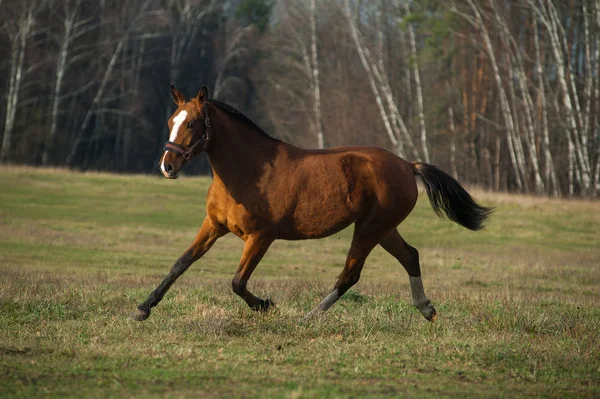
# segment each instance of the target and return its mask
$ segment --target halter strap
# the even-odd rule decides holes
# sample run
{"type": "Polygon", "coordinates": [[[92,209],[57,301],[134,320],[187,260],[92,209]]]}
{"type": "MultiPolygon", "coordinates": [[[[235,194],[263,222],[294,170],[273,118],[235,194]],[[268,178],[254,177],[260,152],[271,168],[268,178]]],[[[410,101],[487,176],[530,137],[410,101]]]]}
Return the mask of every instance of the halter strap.
{"type": "Polygon", "coordinates": [[[187,148],[180,145],[171,141],[167,141],[164,146],[164,151],[170,151],[182,156],[186,161],[195,155],[196,155],[195,150],[202,141],[202,151],[206,151],[210,148],[211,140],[210,128],[211,126],[210,118],[208,115],[208,110],[205,103],[203,107],[203,112],[205,116],[204,123],[205,127],[202,137],[204,140],[201,139],[196,141],[194,144],[187,148]]]}

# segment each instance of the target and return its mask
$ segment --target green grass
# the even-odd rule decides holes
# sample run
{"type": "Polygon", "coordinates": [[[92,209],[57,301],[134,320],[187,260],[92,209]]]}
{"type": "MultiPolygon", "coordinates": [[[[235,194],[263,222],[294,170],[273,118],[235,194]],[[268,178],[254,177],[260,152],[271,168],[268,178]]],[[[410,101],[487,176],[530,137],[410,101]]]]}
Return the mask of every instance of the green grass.
{"type": "Polygon", "coordinates": [[[0,176],[0,397],[343,397],[600,397],[600,203],[570,201],[474,192],[476,198],[497,208],[485,231],[474,233],[437,218],[424,197],[400,229],[406,240],[420,250],[425,288],[438,311],[438,322],[430,325],[411,305],[408,280],[404,270],[383,250],[376,248],[368,260],[360,282],[323,317],[307,325],[297,322],[326,295],[341,270],[351,235],[350,228],[324,240],[297,242],[275,242],[248,285],[257,295],[274,299],[278,308],[266,314],[252,312],[231,290],[230,284],[243,244],[232,235],[224,237],[180,278],[146,322],[135,322],[127,317],[165,275],[175,260],[190,244],[203,218],[208,178],[182,178],[176,181],[146,176],[122,176],[2,166],[0,176]]]}

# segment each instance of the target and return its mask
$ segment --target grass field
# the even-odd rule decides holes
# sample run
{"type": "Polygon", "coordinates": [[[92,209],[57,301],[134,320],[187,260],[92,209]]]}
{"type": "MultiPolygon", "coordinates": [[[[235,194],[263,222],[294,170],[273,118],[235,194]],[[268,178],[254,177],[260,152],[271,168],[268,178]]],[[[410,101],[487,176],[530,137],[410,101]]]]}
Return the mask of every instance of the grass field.
{"type": "Polygon", "coordinates": [[[407,241],[420,250],[425,289],[438,311],[438,321],[430,325],[411,304],[407,275],[392,257],[377,247],[368,260],[360,282],[323,317],[305,326],[297,321],[326,295],[341,270],[351,234],[351,229],[319,241],[275,242],[248,285],[257,295],[274,299],[278,308],[265,314],[252,312],[231,290],[230,282],[242,249],[242,242],[231,235],[224,237],[176,283],[146,322],[136,322],[127,317],[160,281],[180,254],[188,247],[203,218],[208,178],[181,178],[176,181],[147,176],[122,176],[1,166],[0,179],[0,397],[323,397],[600,397],[600,203],[546,199],[474,192],[476,199],[497,208],[485,231],[474,233],[437,218],[424,197],[400,229],[407,241]]]}

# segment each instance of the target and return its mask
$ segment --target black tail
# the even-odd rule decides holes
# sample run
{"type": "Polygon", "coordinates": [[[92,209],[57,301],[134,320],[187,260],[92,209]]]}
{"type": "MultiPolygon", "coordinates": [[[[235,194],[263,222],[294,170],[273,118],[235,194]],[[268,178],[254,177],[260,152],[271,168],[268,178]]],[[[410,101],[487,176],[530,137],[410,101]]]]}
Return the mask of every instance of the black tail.
{"type": "Polygon", "coordinates": [[[425,185],[426,191],[433,209],[439,217],[443,218],[442,209],[447,216],[451,220],[471,230],[479,230],[483,228],[482,224],[492,211],[493,208],[484,207],[476,203],[468,192],[452,177],[436,167],[425,163],[416,162],[412,164],[415,175],[421,177],[425,185]]]}

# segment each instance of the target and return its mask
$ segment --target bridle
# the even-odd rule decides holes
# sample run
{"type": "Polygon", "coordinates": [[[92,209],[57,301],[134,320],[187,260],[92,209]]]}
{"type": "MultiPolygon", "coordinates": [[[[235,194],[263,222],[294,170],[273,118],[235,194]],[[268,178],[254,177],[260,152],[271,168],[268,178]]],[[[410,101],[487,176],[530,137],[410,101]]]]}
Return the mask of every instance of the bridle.
{"type": "Polygon", "coordinates": [[[210,131],[211,123],[210,119],[208,115],[208,110],[205,103],[203,106],[204,122],[204,131],[202,137],[198,140],[192,145],[190,147],[186,148],[178,144],[171,141],[167,141],[164,146],[164,151],[170,151],[182,156],[186,161],[195,155],[197,155],[194,150],[202,143],[200,150],[205,152],[209,150],[211,142],[211,136],[210,131]]]}

